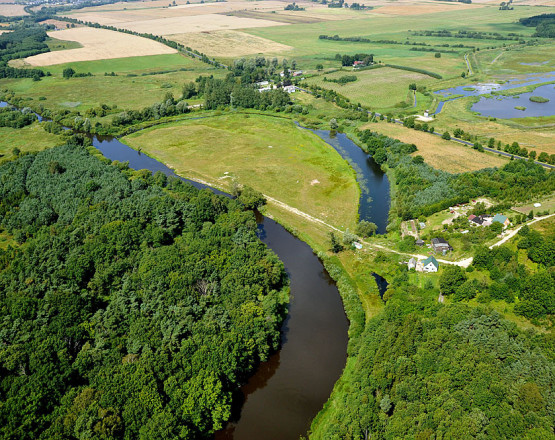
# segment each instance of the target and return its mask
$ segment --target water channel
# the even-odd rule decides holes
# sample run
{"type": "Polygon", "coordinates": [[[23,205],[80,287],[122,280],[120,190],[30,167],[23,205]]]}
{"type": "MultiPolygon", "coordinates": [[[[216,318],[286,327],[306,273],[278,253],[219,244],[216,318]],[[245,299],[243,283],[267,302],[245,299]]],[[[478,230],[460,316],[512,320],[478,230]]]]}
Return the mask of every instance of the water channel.
{"type": "MultiPolygon", "coordinates": [[[[313,419],[320,410],[330,394],[345,365],[348,339],[348,324],[337,287],[326,271],[321,262],[308,245],[295,237],[273,220],[257,215],[258,236],[283,262],[290,279],[291,292],[288,316],[283,324],[281,349],[262,364],[237,396],[234,418],[225,429],[215,435],[216,440],[249,440],[253,439],[278,440],[296,440],[307,432],[313,419]]],[[[379,167],[357,146],[343,134],[332,136],[326,131],[312,130],[331,145],[355,168],[362,191],[360,209],[361,219],[373,220],[378,226],[378,232],[385,232],[389,207],[389,181],[379,167]],[[373,194],[373,200],[369,201],[368,194],[373,194]]],[[[179,177],[164,164],[127,146],[114,137],[91,136],[93,144],[106,158],[128,163],[132,169],[147,169],[154,173],[160,171],[169,176],[177,177],[199,188],[208,188],[219,194],[226,194],[202,184],[179,177]]],[[[0,101],[0,107],[7,105],[0,101]]]]}

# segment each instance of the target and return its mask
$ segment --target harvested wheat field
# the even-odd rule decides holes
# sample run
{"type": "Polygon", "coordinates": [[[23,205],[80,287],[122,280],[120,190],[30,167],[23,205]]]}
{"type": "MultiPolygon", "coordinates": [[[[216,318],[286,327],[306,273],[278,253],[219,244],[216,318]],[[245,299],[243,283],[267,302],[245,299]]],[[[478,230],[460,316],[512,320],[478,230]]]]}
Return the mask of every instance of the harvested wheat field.
{"type": "Polygon", "coordinates": [[[138,5],[126,3],[120,4],[106,5],[102,7],[94,7],[84,8],[76,12],[66,14],[66,16],[84,21],[95,22],[104,25],[117,25],[122,23],[139,22],[160,19],[199,16],[203,16],[211,14],[225,14],[237,11],[264,11],[283,10],[283,3],[278,1],[270,1],[259,2],[261,1],[240,1],[230,2],[179,4],[169,7],[165,4],[163,7],[157,5],[157,2],[141,3],[138,5]]]}
{"type": "Polygon", "coordinates": [[[194,33],[188,33],[172,35],[167,36],[168,39],[178,42],[186,46],[192,47],[210,56],[227,57],[235,57],[262,53],[271,54],[286,51],[292,49],[292,47],[278,43],[268,39],[251,35],[243,32],[231,30],[221,31],[194,33]]]}
{"type": "Polygon", "coordinates": [[[24,5],[18,4],[0,3],[0,16],[16,16],[29,15],[25,12],[24,8],[24,5]]]}
{"type": "Polygon", "coordinates": [[[151,19],[145,19],[145,17],[139,20],[129,21],[121,21],[129,17],[124,14],[116,14],[120,19],[100,13],[96,14],[92,14],[75,15],[74,17],[82,20],[96,22],[102,24],[110,25],[140,33],[149,33],[157,35],[168,35],[186,33],[232,29],[237,29],[276,26],[284,25],[284,23],[256,19],[244,18],[214,14],[208,14],[192,16],[181,16],[165,18],[151,19]]]}
{"type": "Polygon", "coordinates": [[[79,42],[84,47],[80,48],[45,53],[26,58],[25,62],[33,66],[44,66],[81,61],[88,61],[129,57],[176,53],[177,51],[160,43],[144,38],[108,30],[84,27],[48,32],[50,37],[62,40],[79,42]]]}
{"type": "Polygon", "coordinates": [[[386,123],[372,124],[365,127],[377,132],[400,140],[400,141],[417,145],[418,151],[412,154],[414,156],[421,155],[427,163],[436,169],[440,169],[452,173],[457,173],[477,170],[492,167],[499,167],[508,163],[508,159],[492,153],[481,153],[475,150],[470,147],[461,145],[451,141],[444,140],[440,137],[435,135],[415,130],[394,124],[386,123]]]}

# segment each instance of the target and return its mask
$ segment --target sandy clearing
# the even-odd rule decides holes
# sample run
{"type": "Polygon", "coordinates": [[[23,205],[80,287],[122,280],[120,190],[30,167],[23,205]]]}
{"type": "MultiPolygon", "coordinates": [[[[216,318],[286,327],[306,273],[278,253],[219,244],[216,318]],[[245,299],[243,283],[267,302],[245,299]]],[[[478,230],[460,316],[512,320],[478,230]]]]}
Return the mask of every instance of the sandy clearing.
{"type": "Polygon", "coordinates": [[[0,4],[0,15],[7,16],[14,16],[29,15],[26,13],[24,9],[24,5],[1,3],[0,4]]]}
{"type": "Polygon", "coordinates": [[[278,26],[286,25],[285,23],[275,22],[264,20],[244,18],[214,14],[207,14],[198,16],[187,16],[128,22],[115,24],[116,27],[125,29],[140,33],[149,33],[157,35],[171,35],[176,34],[198,32],[222,30],[278,26]]]}
{"type": "Polygon", "coordinates": [[[86,61],[152,55],[177,53],[177,51],[160,43],[144,38],[108,30],[85,27],[80,27],[58,31],[48,32],[50,37],[68,41],[76,41],[84,46],[80,48],[45,53],[26,58],[25,61],[32,66],[45,66],[80,61],[86,61]]]}
{"type": "Polygon", "coordinates": [[[189,33],[170,35],[167,38],[193,48],[210,56],[227,57],[235,57],[263,53],[271,53],[280,52],[292,49],[292,47],[278,43],[268,39],[251,35],[243,32],[232,30],[219,31],[196,33],[189,33]]]}

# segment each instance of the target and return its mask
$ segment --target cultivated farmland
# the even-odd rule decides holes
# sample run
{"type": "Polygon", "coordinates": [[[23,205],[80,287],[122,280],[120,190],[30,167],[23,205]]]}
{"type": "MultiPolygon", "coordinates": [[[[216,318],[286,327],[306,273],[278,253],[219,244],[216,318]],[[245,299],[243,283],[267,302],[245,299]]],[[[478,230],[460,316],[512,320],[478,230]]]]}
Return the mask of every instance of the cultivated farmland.
{"type": "Polygon", "coordinates": [[[103,29],[84,27],[79,27],[64,30],[49,32],[50,37],[62,40],[75,41],[81,44],[81,48],[45,53],[26,58],[25,61],[32,66],[46,66],[65,63],[139,56],[177,53],[176,50],[157,42],[140,37],[103,29]]]}
{"type": "Polygon", "coordinates": [[[27,14],[24,10],[24,5],[20,4],[0,3],[0,16],[16,16],[27,15],[27,14]]]}
{"type": "Polygon", "coordinates": [[[167,36],[167,38],[197,50],[210,56],[223,57],[223,58],[234,57],[263,53],[267,54],[270,53],[283,52],[292,49],[290,46],[283,45],[267,39],[250,35],[244,32],[231,30],[227,31],[221,31],[194,33],[188,33],[172,35],[167,36]]]}

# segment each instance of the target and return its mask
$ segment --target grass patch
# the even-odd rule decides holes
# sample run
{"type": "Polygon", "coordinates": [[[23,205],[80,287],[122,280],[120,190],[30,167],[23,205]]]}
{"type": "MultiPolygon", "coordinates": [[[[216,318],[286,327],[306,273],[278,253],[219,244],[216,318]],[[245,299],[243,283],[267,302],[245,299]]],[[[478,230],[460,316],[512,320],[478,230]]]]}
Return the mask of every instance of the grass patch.
{"type": "Polygon", "coordinates": [[[47,38],[46,43],[49,48],[51,52],[65,50],[74,49],[83,47],[81,44],[75,41],[69,41],[61,40],[53,38],[47,38]]]}
{"type": "Polygon", "coordinates": [[[258,115],[233,114],[201,120],[173,123],[148,129],[125,137],[124,142],[149,154],[172,167],[182,176],[205,180],[218,187],[230,190],[233,179],[242,184],[246,184],[278,200],[335,226],[353,228],[356,220],[359,192],[354,173],[348,165],[335,150],[309,131],[298,128],[291,120],[258,115]]]}
{"type": "Polygon", "coordinates": [[[517,110],[525,111],[526,109],[526,107],[522,106],[515,106],[514,108],[517,110]]]}
{"type": "Polygon", "coordinates": [[[550,101],[548,100],[550,99],[539,96],[532,96],[528,99],[532,102],[539,103],[546,103],[550,101]]]}
{"type": "Polygon", "coordinates": [[[48,148],[62,144],[60,136],[45,132],[37,122],[31,125],[20,129],[16,129],[7,127],[0,127],[0,159],[12,159],[12,149],[17,148],[23,152],[39,151],[48,148]]]}

